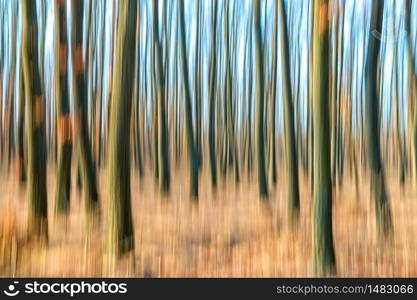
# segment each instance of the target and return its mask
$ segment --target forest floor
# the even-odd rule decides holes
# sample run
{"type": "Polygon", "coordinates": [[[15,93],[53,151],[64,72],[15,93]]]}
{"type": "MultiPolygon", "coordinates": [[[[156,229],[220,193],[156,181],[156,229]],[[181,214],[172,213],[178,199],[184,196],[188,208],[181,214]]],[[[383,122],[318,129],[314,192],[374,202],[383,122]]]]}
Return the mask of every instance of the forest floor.
{"type": "MultiPolygon", "coordinates": [[[[0,171],[0,276],[28,276],[65,277],[74,276],[186,277],[313,277],[311,265],[311,201],[309,184],[301,174],[301,211],[299,223],[295,228],[288,225],[286,214],[286,187],[285,178],[279,178],[275,189],[271,192],[272,214],[268,214],[259,201],[255,178],[248,182],[246,175],[242,175],[242,180],[238,185],[232,180],[221,180],[216,192],[212,191],[208,175],[203,172],[200,184],[200,194],[199,205],[192,205],[189,197],[186,175],[173,171],[171,197],[165,198],[160,196],[151,171],[141,181],[132,170],[132,202],[135,231],[134,263],[122,261],[116,273],[106,273],[106,218],[107,176],[103,170],[100,175],[100,195],[102,203],[102,222],[86,244],[83,210],[84,206],[74,180],[71,197],[71,213],[67,223],[54,218],[53,203],[55,184],[54,168],[48,167],[49,242],[47,247],[36,247],[27,242],[24,236],[27,212],[26,190],[4,171],[0,171]]],[[[376,233],[374,207],[370,200],[368,180],[361,180],[358,192],[354,183],[348,179],[334,191],[333,220],[334,239],[337,263],[337,277],[366,277],[417,276],[417,194],[408,183],[401,189],[395,176],[388,176],[388,187],[394,221],[394,238],[384,244],[378,241],[376,233]]]]}

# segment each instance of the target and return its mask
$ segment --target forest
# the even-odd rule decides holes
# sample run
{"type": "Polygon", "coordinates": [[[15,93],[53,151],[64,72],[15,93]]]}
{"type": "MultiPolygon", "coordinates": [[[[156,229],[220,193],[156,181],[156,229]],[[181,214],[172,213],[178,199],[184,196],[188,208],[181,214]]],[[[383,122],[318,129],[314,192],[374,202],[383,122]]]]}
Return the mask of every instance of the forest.
{"type": "Polygon", "coordinates": [[[90,277],[417,277],[417,113],[417,0],[0,0],[0,276],[90,277]]]}

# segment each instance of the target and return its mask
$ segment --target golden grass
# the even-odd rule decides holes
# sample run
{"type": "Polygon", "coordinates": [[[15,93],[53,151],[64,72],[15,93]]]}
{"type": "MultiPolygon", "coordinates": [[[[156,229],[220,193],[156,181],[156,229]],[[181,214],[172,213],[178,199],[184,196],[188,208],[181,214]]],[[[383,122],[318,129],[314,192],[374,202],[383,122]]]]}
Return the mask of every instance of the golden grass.
{"type": "MultiPolygon", "coordinates": [[[[313,277],[311,266],[311,201],[309,187],[305,179],[301,175],[301,212],[299,224],[294,228],[287,226],[286,207],[286,183],[280,174],[276,188],[271,193],[273,211],[272,215],[265,212],[258,201],[256,181],[247,182],[247,175],[238,186],[231,180],[221,180],[217,192],[211,189],[208,174],[203,173],[200,185],[200,202],[198,206],[190,204],[186,174],[173,171],[172,190],[169,198],[161,198],[151,174],[140,180],[132,171],[132,196],[136,246],[133,265],[122,261],[116,273],[111,276],[152,277],[313,277]]],[[[71,214],[66,221],[55,219],[53,213],[54,177],[50,166],[48,180],[49,222],[50,241],[47,247],[41,247],[25,242],[26,206],[26,191],[4,172],[0,173],[1,188],[0,201],[0,276],[45,276],[49,277],[86,276],[110,276],[105,272],[106,210],[107,180],[105,172],[100,173],[100,193],[103,206],[103,220],[87,243],[85,238],[83,207],[74,179],[71,200],[71,214]]],[[[390,176],[388,182],[389,193],[393,211],[394,238],[388,246],[378,242],[375,229],[374,206],[370,201],[368,180],[360,180],[359,195],[357,199],[354,185],[348,178],[342,186],[334,191],[333,222],[337,264],[337,276],[344,277],[406,277],[417,276],[417,243],[415,237],[417,233],[417,194],[407,185],[401,190],[396,179],[390,176]]]]}

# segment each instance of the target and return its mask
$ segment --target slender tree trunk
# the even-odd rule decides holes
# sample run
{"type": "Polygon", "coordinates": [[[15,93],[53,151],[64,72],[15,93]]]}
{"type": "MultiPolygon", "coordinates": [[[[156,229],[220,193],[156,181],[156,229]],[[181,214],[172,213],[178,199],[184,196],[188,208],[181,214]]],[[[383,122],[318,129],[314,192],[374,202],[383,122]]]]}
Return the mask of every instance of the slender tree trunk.
{"type": "Polygon", "coordinates": [[[214,189],[217,185],[217,164],[216,151],[215,112],[217,76],[217,57],[216,53],[217,49],[217,7],[218,1],[213,1],[212,4],[214,17],[213,15],[212,37],[212,41],[210,57],[211,62],[210,69],[210,89],[209,112],[209,132],[208,136],[209,142],[209,155],[210,162],[211,182],[214,189]]]}
{"type": "MultiPolygon", "coordinates": [[[[252,135],[253,131],[252,124],[252,113],[253,109],[252,105],[253,93],[253,73],[251,70],[249,73],[249,77],[248,82],[249,80],[248,103],[248,115],[247,130],[248,134],[247,151],[247,168],[248,178],[251,179],[252,172],[253,166],[253,156],[252,135]]],[[[250,37],[249,48],[249,66],[252,66],[253,58],[252,35],[253,37],[253,18],[250,18],[249,25],[249,33],[250,37]]]]}
{"type": "Polygon", "coordinates": [[[203,77],[201,60],[202,54],[201,44],[202,28],[202,23],[203,21],[201,15],[202,0],[197,0],[197,29],[196,33],[197,37],[196,45],[195,66],[195,75],[194,79],[195,85],[195,121],[196,125],[195,136],[195,150],[197,153],[198,164],[199,170],[201,170],[202,162],[202,149],[201,145],[202,137],[201,139],[202,125],[202,94],[201,77],[203,77]]]}
{"type": "Polygon", "coordinates": [[[185,26],[184,7],[184,0],[180,0],[179,7],[180,17],[181,51],[182,63],[183,67],[182,69],[184,78],[183,78],[185,90],[185,103],[186,131],[188,150],[189,154],[190,174],[190,192],[192,199],[198,199],[198,178],[199,174],[198,165],[198,155],[195,144],[194,139],[192,121],[191,95],[189,83],[189,78],[186,48],[185,26]]]}
{"type": "Polygon", "coordinates": [[[7,166],[8,172],[15,153],[14,132],[14,114],[15,116],[14,109],[15,105],[13,85],[12,83],[15,79],[14,73],[15,69],[15,65],[14,62],[10,68],[9,81],[8,93],[7,98],[8,105],[7,114],[7,123],[6,127],[8,132],[7,133],[8,140],[7,147],[7,155],[8,153],[7,162],[7,166]]]}
{"type": "Polygon", "coordinates": [[[286,19],[286,14],[284,6],[284,0],[278,0],[276,4],[277,4],[279,14],[279,18],[281,22],[280,31],[280,42],[282,49],[283,56],[282,59],[283,66],[281,70],[281,75],[283,86],[284,122],[285,138],[285,153],[288,177],[288,201],[289,215],[292,220],[298,218],[300,208],[299,191],[298,170],[297,151],[294,128],[294,116],[293,101],[290,77],[290,59],[289,46],[288,31],[286,19]]]}
{"type": "Polygon", "coordinates": [[[338,1],[333,1],[333,6],[331,9],[335,16],[331,16],[331,21],[333,29],[330,32],[330,37],[334,45],[331,49],[331,74],[329,77],[331,84],[330,88],[331,90],[330,102],[331,106],[330,118],[331,126],[330,130],[331,140],[331,173],[332,185],[334,186],[336,182],[337,170],[337,165],[336,161],[337,153],[337,132],[338,134],[337,125],[337,115],[338,93],[338,82],[339,74],[338,74],[340,62],[339,61],[340,54],[339,31],[339,12],[338,1]]]}
{"type": "Polygon", "coordinates": [[[140,42],[139,44],[140,38],[140,24],[141,15],[140,11],[141,7],[140,8],[140,1],[137,6],[137,10],[138,10],[137,14],[136,37],[136,45],[135,56],[137,61],[135,65],[136,71],[136,78],[137,82],[135,83],[136,91],[136,117],[135,124],[136,128],[137,148],[137,154],[139,174],[140,177],[143,177],[144,173],[144,169],[142,157],[142,146],[143,144],[141,140],[141,130],[142,126],[140,126],[143,121],[143,116],[141,113],[141,106],[140,88],[140,84],[141,74],[139,73],[140,53],[140,42]]]}
{"type": "Polygon", "coordinates": [[[159,1],[153,0],[153,26],[155,62],[156,63],[155,74],[157,84],[156,91],[158,129],[158,154],[159,180],[160,189],[162,193],[167,194],[170,189],[169,151],[168,144],[168,136],[166,112],[165,79],[162,62],[162,49],[161,42],[159,38],[158,16],[158,5],[159,1]]]}
{"type": "Polygon", "coordinates": [[[313,193],[314,186],[314,164],[315,166],[314,159],[314,118],[313,114],[314,100],[314,90],[312,73],[313,71],[313,52],[312,54],[313,42],[314,12],[314,2],[309,0],[309,23],[311,39],[309,47],[308,66],[309,71],[308,74],[308,104],[307,108],[309,112],[309,118],[310,116],[309,124],[310,124],[308,132],[309,140],[309,157],[310,155],[309,163],[310,161],[309,170],[309,178],[310,188],[313,193]]]}
{"type": "Polygon", "coordinates": [[[273,42],[272,50],[273,54],[272,69],[272,82],[271,86],[272,90],[272,94],[270,98],[271,103],[270,104],[269,120],[270,124],[270,145],[269,151],[270,155],[269,172],[269,180],[274,186],[277,182],[276,159],[276,100],[277,96],[276,87],[278,67],[277,60],[278,62],[277,55],[278,51],[277,47],[278,43],[278,5],[278,1],[275,1],[275,24],[273,42]]]}
{"type": "MultiPolygon", "coordinates": [[[[20,183],[26,182],[26,173],[25,150],[25,142],[24,144],[25,136],[24,128],[25,124],[25,94],[23,89],[21,89],[21,93],[19,110],[18,133],[18,150],[16,162],[17,174],[17,178],[20,183]]],[[[21,84],[19,85],[22,87],[25,85],[21,84]]],[[[23,75],[22,80],[23,82],[23,75]]]]}
{"type": "Polygon", "coordinates": [[[268,191],[265,166],[265,151],[264,146],[265,142],[264,135],[264,82],[263,53],[262,49],[261,32],[260,7],[259,0],[255,0],[253,4],[253,11],[255,24],[255,39],[256,43],[255,48],[256,82],[256,116],[255,121],[257,162],[258,168],[258,181],[259,193],[262,198],[266,198],[268,195],[268,191]]]}
{"type": "MultiPolygon", "coordinates": [[[[394,48],[392,78],[392,89],[394,101],[394,126],[396,143],[397,155],[397,163],[398,177],[400,185],[403,185],[405,181],[405,171],[403,154],[403,147],[401,135],[400,116],[400,103],[399,99],[400,95],[399,89],[400,85],[398,70],[397,59],[397,49],[395,46],[394,48]]],[[[394,28],[394,37],[396,33],[394,28]]]]}

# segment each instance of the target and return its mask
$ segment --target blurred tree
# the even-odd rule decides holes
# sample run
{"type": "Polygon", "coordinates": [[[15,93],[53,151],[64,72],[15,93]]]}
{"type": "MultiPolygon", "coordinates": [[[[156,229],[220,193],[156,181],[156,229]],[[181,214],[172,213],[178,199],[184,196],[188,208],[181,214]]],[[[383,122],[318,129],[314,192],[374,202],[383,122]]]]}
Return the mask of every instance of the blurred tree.
{"type": "MultiPolygon", "coordinates": [[[[401,91],[400,89],[401,85],[398,72],[398,51],[397,47],[394,47],[393,52],[393,65],[391,81],[391,87],[393,95],[394,104],[394,120],[395,142],[398,156],[397,161],[398,178],[400,185],[403,185],[405,181],[405,171],[404,154],[402,137],[401,128],[400,109],[401,105],[400,100],[401,91]]],[[[395,22],[391,22],[393,23],[391,27],[393,36],[396,36],[397,34],[395,22]]]]}
{"type": "Polygon", "coordinates": [[[83,15],[84,0],[75,0],[73,6],[74,12],[72,16],[73,24],[75,24],[75,46],[72,53],[73,71],[75,78],[73,81],[75,113],[75,118],[76,138],[78,146],[78,170],[83,189],[87,215],[91,217],[97,216],[99,212],[99,205],[97,187],[97,181],[93,161],[91,142],[90,138],[88,134],[87,113],[88,107],[87,103],[88,99],[88,86],[86,72],[86,67],[87,63],[83,59],[83,51],[88,48],[83,43],[83,28],[88,28],[87,24],[83,24],[81,16],[83,15]]]}
{"type": "Polygon", "coordinates": [[[210,166],[212,187],[217,187],[217,168],[216,145],[216,128],[215,121],[216,123],[215,112],[216,95],[217,79],[217,54],[216,56],[217,48],[217,40],[218,8],[218,1],[212,1],[212,19],[211,26],[212,24],[211,33],[210,65],[210,88],[209,111],[209,126],[208,130],[209,150],[210,166]]]}
{"type": "Polygon", "coordinates": [[[195,150],[197,154],[198,166],[200,171],[202,164],[202,135],[201,137],[202,129],[202,88],[203,90],[202,81],[203,74],[202,71],[202,48],[203,28],[202,24],[204,21],[202,17],[202,9],[203,5],[202,0],[196,0],[197,19],[196,38],[196,52],[194,66],[195,72],[194,76],[195,96],[195,136],[195,150]]]}
{"type": "Polygon", "coordinates": [[[379,108],[378,102],[377,79],[378,74],[377,70],[380,45],[380,40],[377,34],[382,32],[383,9],[384,5],[383,1],[372,0],[371,17],[370,21],[371,31],[369,35],[368,48],[368,53],[365,66],[365,73],[366,95],[365,100],[366,122],[366,143],[371,180],[371,196],[375,204],[377,228],[379,233],[383,236],[388,236],[392,231],[391,209],[388,201],[388,197],[385,185],[384,172],[381,158],[380,145],[380,132],[378,124],[379,108]]]}
{"type": "Polygon", "coordinates": [[[417,82],[417,74],[416,61],[413,52],[412,40],[411,31],[411,16],[412,0],[405,0],[405,30],[408,34],[407,35],[407,57],[410,64],[410,77],[408,86],[409,110],[409,122],[411,137],[410,135],[411,145],[411,163],[412,179],[413,185],[416,190],[417,186],[417,106],[415,102],[417,82]]]}
{"type": "MultiPolygon", "coordinates": [[[[230,26],[230,13],[229,13],[231,2],[224,2],[224,23],[225,45],[225,78],[224,101],[225,131],[225,155],[224,166],[225,170],[232,165],[234,165],[235,177],[236,182],[240,182],[239,157],[235,129],[235,124],[234,109],[233,105],[235,101],[235,95],[234,91],[235,87],[235,82],[233,81],[232,74],[234,67],[232,62],[234,57],[236,57],[235,52],[236,42],[235,44],[236,32],[234,25],[231,31],[229,28],[230,26]]],[[[232,11],[232,20],[234,20],[235,8],[232,11]]]]}
{"type": "Polygon", "coordinates": [[[22,2],[22,58],[24,81],[26,104],[26,118],[27,130],[28,152],[28,198],[29,206],[28,229],[29,235],[39,240],[47,241],[48,235],[47,200],[46,177],[46,148],[45,125],[45,116],[44,111],[45,107],[40,78],[40,74],[38,56],[38,39],[33,38],[37,36],[38,26],[36,11],[36,3],[31,0],[26,0],[22,2]]]}
{"type": "Polygon", "coordinates": [[[66,1],[55,0],[55,17],[57,49],[55,57],[57,70],[55,71],[59,78],[56,83],[56,87],[57,91],[56,96],[56,104],[57,112],[56,119],[58,152],[57,156],[55,202],[55,212],[59,214],[68,214],[70,210],[71,171],[72,141],[72,128],[70,112],[70,107],[67,72],[68,52],[67,25],[66,8],[66,1]]]}
{"type": "MultiPolygon", "coordinates": [[[[18,126],[18,146],[16,162],[17,174],[17,178],[21,184],[22,183],[26,182],[26,172],[25,149],[25,129],[24,131],[25,123],[25,95],[23,85],[23,76],[18,84],[21,91],[20,94],[20,98],[18,126]]],[[[1,114],[1,108],[0,111],[1,114]]],[[[1,162],[1,157],[0,160],[1,162]]]]}
{"type": "Polygon", "coordinates": [[[163,69],[162,50],[162,42],[159,36],[159,25],[158,0],[153,0],[153,40],[155,68],[153,68],[155,77],[156,87],[156,91],[157,115],[155,116],[157,120],[157,143],[158,169],[159,183],[161,192],[165,194],[169,192],[170,188],[170,174],[168,141],[166,105],[166,96],[165,85],[166,77],[163,69]]]}
{"type": "Polygon", "coordinates": [[[269,96],[269,134],[269,155],[268,174],[269,180],[272,185],[275,185],[277,181],[276,160],[276,113],[277,83],[278,61],[277,57],[278,53],[278,1],[275,1],[274,6],[275,7],[274,14],[274,26],[271,50],[272,51],[271,82],[271,94],[273,94],[269,96]]]}
{"type": "Polygon", "coordinates": [[[199,178],[198,154],[195,143],[194,138],[192,120],[191,93],[190,91],[188,66],[186,48],[185,24],[184,11],[184,0],[179,0],[180,24],[180,36],[182,68],[184,86],[185,88],[185,113],[186,131],[188,150],[190,169],[190,194],[193,200],[198,199],[198,176],[199,178]]]}
{"type": "Polygon", "coordinates": [[[109,237],[109,251],[112,258],[117,257],[134,249],[134,234],[131,205],[130,164],[130,118],[129,120],[132,100],[134,65],[130,62],[134,61],[135,51],[134,45],[136,33],[136,9],[137,1],[133,0],[125,1],[119,3],[119,16],[116,37],[114,79],[113,77],[112,98],[110,121],[108,164],[109,168],[109,198],[108,215],[109,237]]]}
{"type": "Polygon", "coordinates": [[[256,78],[256,113],[255,123],[256,139],[256,149],[258,172],[258,183],[260,196],[265,199],[268,195],[268,191],[265,166],[265,151],[264,146],[265,142],[264,135],[264,79],[263,54],[261,36],[261,31],[260,8],[259,0],[254,0],[253,5],[253,11],[255,31],[255,56],[256,78]]]}
{"type": "Polygon", "coordinates": [[[329,121],[329,92],[328,88],[329,74],[329,35],[328,12],[329,0],[319,0],[314,2],[313,43],[313,107],[314,129],[314,175],[312,228],[313,232],[313,264],[315,273],[320,276],[333,273],[336,269],[336,265],[332,227],[332,194],[330,160],[330,144],[329,121]]]}
{"type": "Polygon", "coordinates": [[[285,158],[288,177],[288,197],[289,213],[290,219],[294,220],[298,218],[300,208],[299,193],[298,170],[297,152],[294,128],[294,118],[293,99],[291,86],[290,59],[288,32],[286,17],[286,12],[284,6],[284,0],[276,0],[277,17],[280,22],[279,38],[282,49],[282,63],[281,74],[282,82],[284,114],[285,146],[285,158]]]}

